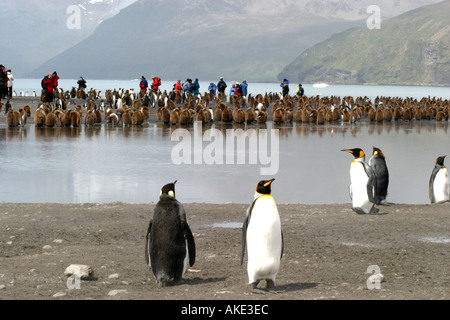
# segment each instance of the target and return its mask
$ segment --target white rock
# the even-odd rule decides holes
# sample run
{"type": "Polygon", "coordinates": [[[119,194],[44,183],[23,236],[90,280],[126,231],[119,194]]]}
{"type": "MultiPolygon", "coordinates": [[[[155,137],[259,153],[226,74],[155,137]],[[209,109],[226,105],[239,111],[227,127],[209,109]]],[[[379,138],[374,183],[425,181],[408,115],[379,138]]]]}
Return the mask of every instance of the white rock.
{"type": "Polygon", "coordinates": [[[58,298],[56,297],[61,297],[67,295],[67,293],[63,292],[58,292],[54,294],[53,297],[58,298]]]}
{"type": "Polygon", "coordinates": [[[112,274],[107,277],[110,279],[115,279],[119,278],[119,274],[117,273],[113,274],[112,274]]]}
{"type": "Polygon", "coordinates": [[[46,245],[42,247],[44,248],[42,249],[47,250],[53,248],[49,245],[46,245]]]}
{"type": "Polygon", "coordinates": [[[69,276],[75,275],[79,277],[83,280],[87,280],[92,278],[94,273],[92,268],[90,266],[86,265],[75,264],[71,264],[65,269],[64,274],[64,275],[69,276]]]}
{"type": "Polygon", "coordinates": [[[118,294],[125,293],[127,293],[127,290],[125,289],[115,289],[117,290],[112,290],[107,294],[110,296],[114,296],[118,294]]]}

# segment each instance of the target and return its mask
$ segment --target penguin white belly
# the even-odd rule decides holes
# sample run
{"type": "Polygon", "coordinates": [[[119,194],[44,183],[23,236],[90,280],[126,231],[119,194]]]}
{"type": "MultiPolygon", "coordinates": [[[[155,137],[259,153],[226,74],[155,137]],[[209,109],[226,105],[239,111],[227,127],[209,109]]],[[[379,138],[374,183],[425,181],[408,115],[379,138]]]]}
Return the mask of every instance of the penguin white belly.
{"type": "Polygon", "coordinates": [[[281,224],[277,207],[272,197],[268,195],[264,195],[257,200],[253,208],[251,218],[247,230],[248,265],[247,270],[250,284],[258,280],[269,279],[274,281],[279,269],[281,256],[282,245],[281,224]]]}
{"type": "Polygon", "coordinates": [[[353,208],[360,208],[366,213],[370,213],[370,212],[374,204],[370,202],[367,192],[367,185],[369,179],[365,170],[362,164],[354,160],[351,165],[350,173],[351,181],[352,203],[353,208]]]}
{"type": "Polygon", "coordinates": [[[447,168],[441,168],[436,175],[433,185],[433,191],[436,204],[437,203],[444,202],[449,200],[449,181],[448,172],[447,168]]]}

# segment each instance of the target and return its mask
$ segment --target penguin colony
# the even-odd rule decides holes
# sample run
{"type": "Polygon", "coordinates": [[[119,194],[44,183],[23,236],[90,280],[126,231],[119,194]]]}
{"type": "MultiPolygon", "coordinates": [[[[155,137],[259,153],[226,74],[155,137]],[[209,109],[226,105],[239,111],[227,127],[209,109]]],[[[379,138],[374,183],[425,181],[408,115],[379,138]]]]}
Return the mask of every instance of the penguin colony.
{"type": "MultiPolygon", "coordinates": [[[[271,115],[274,123],[300,122],[321,125],[336,122],[356,122],[364,118],[372,122],[426,120],[449,121],[450,102],[446,100],[425,98],[421,100],[377,97],[373,104],[368,98],[336,97],[286,97],[282,99],[276,94],[259,95],[245,99],[233,97],[228,101],[225,95],[211,96],[207,93],[200,95],[195,99],[191,96],[183,98],[179,93],[172,101],[166,92],[155,94],[136,94],[131,90],[107,90],[104,98],[100,92],[92,90],[87,93],[74,89],[70,91],[57,90],[55,103],[41,105],[36,111],[34,121],[35,127],[67,127],[92,126],[104,123],[115,125],[141,125],[149,118],[150,110],[156,109],[157,121],[167,124],[191,124],[195,121],[206,123],[213,121],[242,124],[265,123],[271,115]],[[73,105],[73,98],[87,100],[83,105],[73,105]]],[[[154,210],[147,229],[145,247],[145,260],[160,287],[179,283],[188,269],[194,265],[196,256],[195,240],[187,220],[187,216],[182,204],[175,197],[175,182],[166,185],[161,189],[160,198],[154,210]]],[[[250,291],[257,293],[265,293],[257,287],[261,281],[265,281],[267,290],[273,290],[283,254],[284,243],[280,217],[275,200],[271,195],[272,180],[262,180],[257,184],[253,200],[247,210],[242,230],[241,266],[247,253],[247,272],[250,291]]],[[[375,214],[380,210],[375,206],[387,203],[389,176],[385,155],[379,148],[373,147],[372,156],[367,164],[363,149],[357,148],[341,150],[352,154],[354,158],[350,167],[350,185],[349,190],[353,210],[359,214],[375,214]]],[[[449,202],[449,184],[448,171],[444,164],[445,156],[438,156],[429,181],[429,195],[431,203],[449,202]]],[[[29,105],[14,112],[9,100],[6,104],[8,127],[23,126],[31,115],[29,105]]]]}
{"type": "MultiPolygon", "coordinates": [[[[137,93],[132,89],[106,90],[105,94],[92,88],[87,92],[73,88],[68,92],[59,87],[55,92],[55,101],[50,104],[42,104],[39,108],[39,121],[34,124],[38,127],[95,125],[103,123],[122,126],[141,125],[149,119],[150,111],[156,109],[156,122],[174,125],[188,125],[198,121],[205,123],[215,121],[240,124],[262,124],[271,119],[276,124],[297,122],[321,125],[336,123],[353,123],[363,120],[374,122],[400,122],[431,120],[440,121],[449,121],[450,101],[436,98],[423,98],[419,100],[410,98],[376,97],[373,102],[367,97],[354,98],[350,96],[341,97],[337,96],[326,97],[314,96],[308,97],[288,96],[282,97],[277,93],[259,94],[253,97],[250,93],[247,97],[228,96],[220,93],[216,96],[207,93],[199,94],[195,99],[192,95],[186,96],[172,91],[137,93]],[[69,113],[76,112],[76,114],[69,116],[75,120],[70,123],[55,122],[51,119],[47,123],[41,118],[52,113],[49,117],[57,120],[69,113]],[[81,99],[85,103],[77,104],[74,99],[81,99]],[[93,113],[97,113],[97,120],[93,121],[93,113]]],[[[8,126],[24,126],[24,122],[11,121],[8,126]]],[[[8,106],[8,112],[14,112],[12,107],[8,106]]],[[[41,102],[45,95],[41,94],[41,102]]]]}

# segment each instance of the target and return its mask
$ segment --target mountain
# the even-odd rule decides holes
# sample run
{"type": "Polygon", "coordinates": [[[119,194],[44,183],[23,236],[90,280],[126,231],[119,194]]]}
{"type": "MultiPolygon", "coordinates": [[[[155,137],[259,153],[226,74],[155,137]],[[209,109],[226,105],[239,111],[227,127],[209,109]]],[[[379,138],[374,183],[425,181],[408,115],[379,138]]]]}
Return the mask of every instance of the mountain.
{"type": "MultiPolygon", "coordinates": [[[[299,1],[291,0],[140,0],[120,11],[117,15],[97,26],[93,34],[71,48],[51,59],[28,75],[32,77],[40,77],[47,72],[57,70],[64,78],[77,78],[82,74],[85,78],[106,79],[131,79],[138,78],[142,75],[149,77],[153,74],[159,75],[164,79],[199,78],[205,80],[214,80],[221,76],[231,80],[266,81],[274,81],[282,68],[302,51],[334,34],[365,23],[367,6],[377,1],[365,0],[320,1],[316,0],[299,1]]],[[[421,6],[425,3],[433,3],[437,0],[411,0],[407,6],[387,0],[379,2],[386,5],[388,16],[403,12],[408,8],[421,6]]]]}
{"type": "Polygon", "coordinates": [[[281,79],[287,77],[292,81],[307,83],[324,82],[332,84],[385,84],[408,85],[450,85],[450,21],[448,17],[450,10],[450,0],[419,8],[382,22],[380,29],[370,29],[366,27],[353,28],[336,35],[306,50],[290,64],[284,68],[277,78],[281,79]]]}
{"type": "Polygon", "coordinates": [[[12,69],[14,76],[19,77],[29,72],[58,54],[75,45],[92,34],[97,26],[106,20],[116,15],[119,11],[137,0],[53,0],[0,0],[0,7],[2,26],[0,34],[3,44],[0,63],[12,69]],[[79,20],[79,24],[76,29],[67,27],[74,12],[79,20]]]}

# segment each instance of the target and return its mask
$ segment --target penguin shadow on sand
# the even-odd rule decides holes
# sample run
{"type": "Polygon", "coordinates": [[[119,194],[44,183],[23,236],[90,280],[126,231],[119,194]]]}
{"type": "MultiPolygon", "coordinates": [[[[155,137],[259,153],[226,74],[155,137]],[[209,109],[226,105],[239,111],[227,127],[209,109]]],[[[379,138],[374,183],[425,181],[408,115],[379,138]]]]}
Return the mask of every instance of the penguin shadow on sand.
{"type": "Polygon", "coordinates": [[[277,290],[272,292],[275,293],[285,293],[299,291],[310,289],[317,287],[320,283],[303,283],[299,282],[297,283],[291,283],[279,285],[277,286],[277,290]]]}

